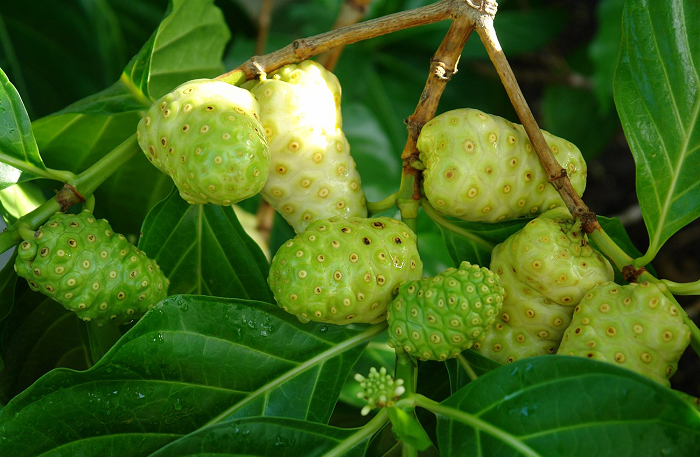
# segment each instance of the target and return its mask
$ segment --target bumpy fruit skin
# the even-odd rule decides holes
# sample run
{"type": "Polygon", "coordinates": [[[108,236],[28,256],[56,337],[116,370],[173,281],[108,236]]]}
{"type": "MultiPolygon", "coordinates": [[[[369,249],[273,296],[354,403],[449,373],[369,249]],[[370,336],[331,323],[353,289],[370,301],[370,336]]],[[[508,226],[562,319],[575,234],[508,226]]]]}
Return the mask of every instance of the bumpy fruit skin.
{"type": "Polygon", "coordinates": [[[422,263],[418,254],[415,235],[408,226],[397,220],[388,217],[364,218],[336,216],[332,218],[313,222],[305,231],[286,243],[278,250],[271,263],[268,283],[280,307],[297,317],[302,322],[315,321],[337,324],[362,323],[374,323],[386,320],[386,306],[391,302],[398,286],[404,281],[419,279],[422,274],[422,263]]]}
{"type": "Polygon", "coordinates": [[[199,79],[181,85],[155,102],[138,125],[137,132],[138,141],[147,158],[158,168],[172,178],[183,199],[194,204],[212,203],[218,205],[228,205],[250,197],[260,192],[264,185],[268,175],[270,160],[267,142],[259,118],[259,107],[256,98],[246,90],[220,81],[199,79]]]}
{"type": "Polygon", "coordinates": [[[678,361],[691,340],[691,331],[683,321],[679,307],[668,300],[656,285],[646,282],[621,286],[610,282],[591,289],[576,307],[572,321],[565,333],[558,354],[586,357],[611,363],[647,376],[666,386],[670,386],[669,378],[676,372],[678,361]]]}
{"type": "Polygon", "coordinates": [[[255,83],[250,89],[260,102],[260,117],[270,148],[271,161],[268,179],[261,195],[284,217],[297,233],[302,233],[312,221],[338,216],[349,217],[367,217],[365,197],[361,187],[360,176],[350,152],[350,146],[342,130],[342,120],[340,106],[341,88],[337,78],[318,63],[310,60],[285,66],[270,74],[267,79],[255,83]]]}
{"type": "Polygon", "coordinates": [[[556,208],[543,213],[493,249],[490,267],[499,277],[506,294],[500,314],[482,342],[476,343],[473,347],[484,355],[501,363],[508,363],[527,357],[555,353],[570,322],[575,307],[590,289],[613,279],[614,273],[609,261],[591,246],[580,229],[580,221],[575,222],[565,208],[556,208]]]}
{"type": "MultiPolygon", "coordinates": [[[[421,160],[426,167],[423,173],[424,194],[436,210],[446,215],[469,221],[493,222],[525,216],[535,215],[564,204],[556,190],[551,186],[523,127],[496,116],[474,109],[465,108],[446,112],[434,118],[424,126],[419,136],[417,144],[421,160]]],[[[575,190],[581,195],[585,189],[587,168],[579,148],[567,141],[543,131],[545,139],[558,162],[566,171],[575,190]]]]}
{"type": "Polygon", "coordinates": [[[459,268],[451,268],[435,276],[402,284],[396,297],[387,309],[387,319],[389,326],[389,346],[396,348],[401,347],[408,353],[422,360],[444,360],[455,357],[485,337],[485,332],[489,329],[502,305],[504,290],[500,285],[498,276],[486,268],[463,261],[459,268]]]}
{"type": "Polygon", "coordinates": [[[139,318],[149,309],[167,296],[169,282],[156,263],[126,240],[123,235],[114,233],[107,221],[96,219],[90,211],[84,210],[78,215],[57,213],[35,232],[34,239],[24,241],[19,246],[14,268],[19,276],[27,279],[30,287],[61,303],[67,309],[73,311],[84,321],[91,321],[101,325],[108,323],[123,324],[139,318]]]}

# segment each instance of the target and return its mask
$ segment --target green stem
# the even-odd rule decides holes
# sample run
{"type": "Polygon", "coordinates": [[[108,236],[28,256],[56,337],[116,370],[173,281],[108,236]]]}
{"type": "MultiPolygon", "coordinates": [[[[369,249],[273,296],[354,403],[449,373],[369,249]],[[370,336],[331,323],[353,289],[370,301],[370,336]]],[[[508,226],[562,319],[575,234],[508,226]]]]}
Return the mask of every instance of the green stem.
{"type": "Polygon", "coordinates": [[[460,354],[460,355],[457,356],[457,360],[460,365],[465,371],[471,380],[471,381],[475,381],[478,377],[478,376],[464,356],[460,354]]]}
{"type": "Polygon", "coordinates": [[[74,178],[76,174],[63,170],[56,170],[48,168],[43,169],[24,161],[11,156],[4,153],[0,152],[0,161],[17,169],[43,178],[66,182],[74,178]]]}
{"type": "Polygon", "coordinates": [[[145,95],[141,90],[134,85],[132,80],[125,73],[121,73],[120,80],[128,90],[133,97],[143,104],[146,108],[151,106],[153,102],[150,98],[145,95]]]}
{"type": "Polygon", "coordinates": [[[402,441],[403,451],[403,457],[418,457],[419,454],[417,449],[413,446],[407,443],[402,441]]]}
{"type": "Polygon", "coordinates": [[[602,228],[595,230],[587,236],[595,244],[597,248],[609,258],[615,265],[617,269],[621,271],[624,266],[630,265],[633,263],[634,259],[625,252],[615,242],[602,228]]]}
{"type": "Polygon", "coordinates": [[[375,417],[362,427],[357,430],[357,432],[341,442],[337,447],[324,455],[324,457],[340,457],[345,455],[348,451],[376,433],[389,421],[387,409],[382,409],[375,417]]]}
{"type": "Polygon", "coordinates": [[[700,281],[696,281],[691,283],[678,283],[670,281],[665,279],[661,279],[660,282],[664,284],[669,290],[672,294],[677,295],[700,295],[700,281]]]}
{"type": "MultiPolygon", "coordinates": [[[[140,150],[134,134],[102,158],[92,166],[76,177],[70,180],[69,184],[76,188],[85,199],[89,198],[98,187],[117,169],[129,160],[140,150]]],[[[0,253],[5,252],[23,240],[18,229],[21,225],[31,229],[36,229],[54,214],[61,211],[61,206],[56,199],[52,198],[22,217],[0,234],[0,253]]]]}
{"type": "Polygon", "coordinates": [[[414,396],[415,405],[421,407],[430,411],[437,415],[443,416],[453,420],[470,426],[475,429],[483,432],[510,446],[517,451],[519,455],[534,457],[540,457],[540,454],[525,444],[516,437],[499,428],[498,428],[474,415],[449,407],[445,406],[419,394],[414,396]]]}
{"type": "Polygon", "coordinates": [[[90,211],[90,212],[94,212],[95,205],[96,201],[94,194],[86,198],[86,200],[84,204],[83,205],[83,209],[86,209],[90,211]]]}
{"type": "Polygon", "coordinates": [[[442,227],[454,233],[478,244],[490,250],[494,249],[495,244],[489,242],[461,227],[453,223],[446,219],[436,211],[428,201],[424,199],[420,205],[433,222],[442,227]]]}
{"type": "Polygon", "coordinates": [[[367,207],[370,217],[388,210],[396,206],[397,204],[398,191],[382,200],[377,202],[368,202],[367,207]]]}
{"type": "Polygon", "coordinates": [[[119,145],[78,176],[71,184],[80,192],[83,197],[87,198],[117,169],[123,165],[139,152],[140,148],[136,138],[136,134],[133,134],[119,145]]]}
{"type": "Polygon", "coordinates": [[[407,354],[403,348],[396,348],[396,364],[395,379],[403,379],[406,392],[403,394],[408,397],[416,392],[417,382],[417,372],[414,360],[407,354]]]}
{"type": "Polygon", "coordinates": [[[17,228],[18,233],[22,240],[33,240],[34,238],[35,231],[26,225],[22,225],[17,228]]]}

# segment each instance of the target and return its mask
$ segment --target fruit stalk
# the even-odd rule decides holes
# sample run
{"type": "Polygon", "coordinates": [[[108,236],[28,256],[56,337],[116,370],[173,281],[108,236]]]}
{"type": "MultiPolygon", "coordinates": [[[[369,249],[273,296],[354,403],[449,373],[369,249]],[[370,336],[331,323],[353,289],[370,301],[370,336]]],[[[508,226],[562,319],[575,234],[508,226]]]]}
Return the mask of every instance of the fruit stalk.
{"type": "Polygon", "coordinates": [[[516,112],[544,168],[549,176],[549,181],[560,194],[571,214],[575,217],[582,217],[584,225],[584,232],[589,233],[600,227],[594,214],[589,209],[574,189],[565,172],[558,163],[543,136],[518,84],[511,68],[499,43],[493,23],[493,18],[485,15],[477,22],[476,29],[498,74],[516,112]]]}
{"type": "MultiPolygon", "coordinates": [[[[85,198],[89,198],[95,190],[116,170],[140,151],[134,134],[126,140],[82,173],[67,183],[75,188],[79,188],[81,195],[85,198]]],[[[0,253],[4,252],[23,240],[17,228],[23,226],[32,230],[36,229],[55,213],[63,210],[57,198],[52,198],[22,217],[0,234],[0,253]]]]}

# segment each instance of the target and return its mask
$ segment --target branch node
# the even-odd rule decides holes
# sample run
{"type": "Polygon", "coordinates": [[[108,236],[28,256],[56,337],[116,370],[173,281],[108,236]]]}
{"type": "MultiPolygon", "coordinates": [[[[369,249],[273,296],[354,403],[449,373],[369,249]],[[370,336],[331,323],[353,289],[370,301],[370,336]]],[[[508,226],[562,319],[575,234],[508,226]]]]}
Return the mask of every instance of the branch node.
{"type": "Polygon", "coordinates": [[[67,183],[65,183],[63,188],[57,193],[56,197],[56,201],[59,203],[61,212],[65,212],[73,205],[77,203],[84,203],[86,200],[77,190],[75,187],[67,183]]]}
{"type": "Polygon", "coordinates": [[[449,68],[442,62],[436,62],[433,71],[433,75],[438,79],[445,81],[449,81],[455,72],[449,68]]]}
{"type": "Polygon", "coordinates": [[[641,275],[647,271],[644,267],[637,268],[632,265],[627,265],[622,268],[621,274],[622,272],[623,277],[626,281],[631,283],[636,282],[641,275]]]}
{"type": "Polygon", "coordinates": [[[497,14],[498,3],[494,0],[465,0],[468,5],[473,8],[482,13],[486,13],[493,18],[497,14]]]}

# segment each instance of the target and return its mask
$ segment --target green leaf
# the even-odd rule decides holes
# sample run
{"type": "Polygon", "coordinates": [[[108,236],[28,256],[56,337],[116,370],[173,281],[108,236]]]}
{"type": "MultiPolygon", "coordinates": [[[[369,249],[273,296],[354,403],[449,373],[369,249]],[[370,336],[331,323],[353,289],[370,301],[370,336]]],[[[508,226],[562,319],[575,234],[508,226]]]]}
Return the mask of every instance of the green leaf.
{"type": "Polygon", "coordinates": [[[211,425],[235,418],[262,416],[277,416],[326,423],[332,413],[339,391],[351,368],[368,342],[385,328],[380,326],[351,329],[346,327],[301,323],[293,316],[270,304],[245,300],[192,296],[172,296],[152,309],[92,368],[83,372],[61,369],[50,372],[7,404],[0,414],[0,455],[24,456],[57,455],[104,456],[105,449],[118,449],[119,456],[146,456],[169,442],[188,434],[207,424],[211,425]]]}
{"type": "Polygon", "coordinates": [[[366,105],[361,103],[349,102],[343,104],[343,129],[351,146],[351,152],[354,159],[357,163],[357,167],[362,179],[362,188],[368,200],[373,201],[379,201],[399,189],[401,176],[401,163],[400,154],[393,150],[389,139],[385,132],[379,128],[379,121],[366,105]]]}
{"type": "Polygon", "coordinates": [[[10,225],[17,221],[20,217],[34,210],[46,200],[40,188],[33,182],[23,182],[7,188],[0,191],[0,213],[6,224],[10,225]]]}
{"type": "Polygon", "coordinates": [[[432,442],[423,428],[414,415],[399,408],[395,407],[387,408],[392,425],[392,430],[397,438],[406,443],[420,450],[424,450],[433,445],[432,442]]]}
{"type": "Polygon", "coordinates": [[[214,5],[213,0],[171,0],[166,16],[149,40],[127,66],[122,77],[122,81],[136,97],[145,102],[149,98],[154,100],[169,92],[179,84],[192,79],[213,77],[223,72],[222,59],[224,48],[230,37],[230,33],[220,10],[214,5]]]}
{"type": "Polygon", "coordinates": [[[205,456],[206,455],[251,457],[255,456],[266,457],[281,457],[318,456],[325,455],[350,442],[349,448],[337,455],[347,457],[363,457],[370,437],[361,435],[362,429],[343,429],[305,421],[268,417],[255,417],[230,421],[205,428],[180,439],[152,454],[151,457],[205,456]]]}
{"type": "Polygon", "coordinates": [[[0,190],[17,183],[33,178],[37,171],[45,171],[46,169],[41,157],[33,134],[29,117],[19,94],[4,72],[0,68],[0,190]]]}
{"type": "Polygon", "coordinates": [[[122,81],[118,81],[104,90],[76,102],[54,114],[76,113],[90,115],[115,115],[123,113],[144,110],[150,107],[150,103],[138,98],[132,94],[126,84],[122,81]]]}
{"type": "Polygon", "coordinates": [[[0,52],[0,63],[15,82],[33,119],[58,110],[72,102],[102,89],[117,78],[130,57],[125,48],[120,23],[108,1],[104,0],[63,0],[59,2],[51,0],[35,0],[31,2],[0,2],[0,44],[4,52],[0,52]]]}
{"type": "Polygon", "coordinates": [[[602,111],[607,114],[610,110],[613,93],[613,82],[619,54],[622,35],[621,23],[624,0],[601,0],[597,6],[596,13],[598,24],[598,30],[589,44],[588,53],[594,67],[594,71],[592,76],[595,94],[602,111]]]}
{"type": "Polygon", "coordinates": [[[573,143],[580,149],[585,159],[589,161],[598,155],[609,143],[620,127],[616,112],[609,110],[606,115],[601,115],[597,98],[588,90],[570,88],[572,87],[548,85],[545,90],[542,102],[543,121],[544,128],[554,135],[564,138],[573,143]]]}
{"type": "Polygon", "coordinates": [[[700,20],[700,2],[677,0],[662,3],[644,0],[626,2],[623,18],[623,37],[619,64],[615,77],[615,100],[626,136],[636,163],[636,179],[637,193],[650,240],[648,251],[640,263],[650,262],[668,238],[700,215],[700,182],[697,178],[700,165],[700,61],[700,31],[696,25],[700,20]]]}
{"type": "Polygon", "coordinates": [[[470,263],[488,267],[490,263],[491,253],[494,247],[516,232],[523,228],[531,219],[522,218],[505,221],[493,224],[488,223],[449,220],[449,225],[439,224],[445,245],[456,268],[460,265],[462,261],[469,261],[470,263]]]}
{"type": "MultiPolygon", "coordinates": [[[[36,137],[47,164],[53,168],[64,169],[77,173],[82,172],[134,133],[140,116],[136,113],[127,113],[110,116],[101,116],[70,113],[46,117],[35,121],[33,125],[36,137]]],[[[107,219],[117,233],[122,233],[135,243],[147,212],[159,201],[166,197],[173,185],[171,179],[147,161],[144,154],[138,154],[113,173],[95,192],[97,203],[95,214],[99,217],[107,219]]],[[[47,190],[50,191],[56,186],[52,183],[47,190]]]]}
{"type": "Polygon", "coordinates": [[[84,369],[88,367],[89,361],[88,351],[81,336],[83,330],[82,323],[73,312],[67,310],[58,303],[42,294],[30,290],[25,280],[20,278],[14,282],[16,286],[13,294],[9,291],[15,302],[11,312],[0,326],[0,351],[6,365],[0,373],[0,402],[7,402],[49,371],[58,367],[77,369],[84,369]]]}
{"type": "Polygon", "coordinates": [[[14,300],[14,293],[15,287],[18,277],[14,270],[14,266],[16,255],[16,249],[0,271],[0,324],[8,316],[13,308],[14,300]]]}
{"type": "Polygon", "coordinates": [[[472,350],[465,350],[460,355],[460,359],[450,359],[444,362],[449,373],[450,377],[450,384],[452,393],[456,392],[474,380],[470,377],[475,374],[477,378],[501,366],[501,364],[490,359],[472,350]],[[467,370],[471,370],[471,375],[467,370]],[[464,365],[468,365],[466,369],[464,365]]]}
{"type": "Polygon", "coordinates": [[[171,282],[170,294],[189,293],[250,299],[275,303],[267,284],[269,263],[257,244],[248,236],[238,220],[232,208],[214,205],[192,205],[182,199],[174,188],[169,197],[155,206],[144,222],[139,247],[157,262],[171,282]]]}
{"type": "Polygon", "coordinates": [[[578,457],[632,455],[636,457],[667,455],[694,456],[700,444],[700,413],[665,387],[645,377],[610,364],[577,357],[555,356],[540,356],[506,365],[483,376],[468,385],[433,410],[439,415],[437,434],[442,457],[474,455],[495,455],[542,457],[557,456],[578,457]]]}

